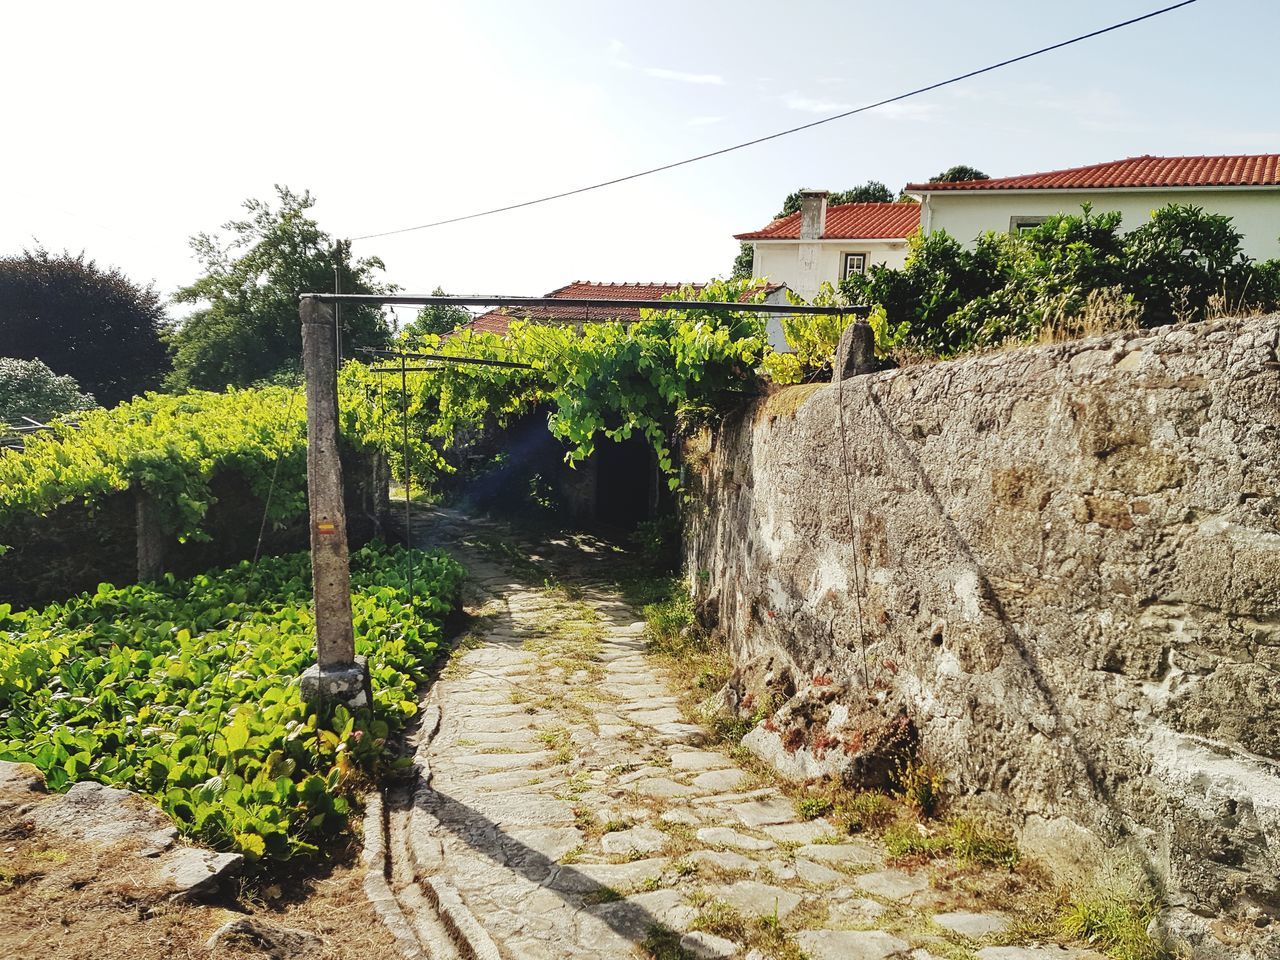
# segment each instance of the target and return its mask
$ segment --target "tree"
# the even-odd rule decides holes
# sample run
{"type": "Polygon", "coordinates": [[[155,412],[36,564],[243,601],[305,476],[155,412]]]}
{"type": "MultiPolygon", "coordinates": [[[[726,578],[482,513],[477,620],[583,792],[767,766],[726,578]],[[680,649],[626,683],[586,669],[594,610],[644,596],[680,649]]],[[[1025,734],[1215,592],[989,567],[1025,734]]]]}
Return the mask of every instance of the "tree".
{"type": "Polygon", "coordinates": [[[58,415],[93,408],[96,404],[93,397],[80,392],[79,386],[72,377],[56,374],[41,360],[28,360],[0,357],[0,424],[15,423],[26,417],[44,422],[58,415]]]}
{"type": "Polygon", "coordinates": [[[986,173],[974,167],[966,165],[954,165],[931,178],[929,182],[960,182],[991,179],[986,173]]]}
{"type": "MultiPolygon", "coordinates": [[[[828,194],[827,200],[828,206],[858,202],[894,202],[894,196],[887,186],[881,182],[872,180],[844,191],[828,194]]],[[[740,246],[740,251],[733,263],[730,279],[750,279],[753,271],[753,249],[750,241],[743,241],[740,246]]],[[[777,220],[797,212],[801,209],[803,190],[790,192],[785,198],[781,209],[773,219],[777,220]]]]}
{"type": "MultiPolygon", "coordinates": [[[[301,338],[297,304],[302,293],[333,290],[335,261],[340,259],[339,277],[342,293],[384,293],[393,289],[374,278],[385,266],[379,258],[336,258],[335,243],[307,213],[315,202],[308,190],[300,194],[276,184],[277,206],[254,198],[243,203],[249,217],[222,226],[233,235],[227,242],[204,232],[192,238],[191,245],[205,275],[175,293],[175,302],[199,305],[171,334],[175,367],[169,381],[171,386],[216,389],[231,385],[241,386],[295,372],[300,368],[301,338]]],[[[385,346],[390,333],[379,311],[370,307],[343,306],[341,313],[343,356],[361,347],[385,346]]]]}
{"type": "MultiPolygon", "coordinates": [[[[448,333],[473,319],[472,315],[465,307],[442,305],[428,305],[421,308],[412,322],[406,325],[404,332],[411,336],[448,333]]],[[[438,286],[432,292],[431,296],[446,296],[444,290],[438,286]]]]}
{"type": "Polygon", "coordinates": [[[42,248],[0,260],[0,347],[7,356],[28,360],[39,359],[55,373],[71,377],[108,407],[159,385],[170,364],[161,333],[166,319],[156,291],[136,285],[115,269],[102,269],[82,254],[51,255],[42,248]]]}

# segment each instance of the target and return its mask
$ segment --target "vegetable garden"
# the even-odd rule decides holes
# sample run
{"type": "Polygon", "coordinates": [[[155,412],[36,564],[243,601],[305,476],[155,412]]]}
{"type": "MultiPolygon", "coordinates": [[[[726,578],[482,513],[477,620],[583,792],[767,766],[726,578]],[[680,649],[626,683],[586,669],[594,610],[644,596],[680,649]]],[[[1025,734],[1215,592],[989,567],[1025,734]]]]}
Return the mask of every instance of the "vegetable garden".
{"type": "Polygon", "coordinates": [[[97,591],[39,609],[16,611],[0,603],[0,759],[34,763],[54,790],[87,778],[153,795],[184,832],[216,847],[279,860],[312,849],[315,837],[346,824],[352,790],[388,761],[387,740],[416,711],[416,686],[440,649],[442,621],[451,608],[464,572],[456,562],[439,553],[415,556],[415,591],[410,597],[404,579],[404,548],[371,545],[352,554],[352,597],[357,648],[368,659],[375,704],[356,717],[340,706],[318,713],[302,699],[297,678],[315,657],[308,554],[269,558],[191,578],[116,588],[104,583],[97,591]]]}
{"type": "MultiPolygon", "coordinates": [[[[439,553],[416,557],[413,595],[404,580],[404,550],[375,544],[354,552],[352,583],[357,649],[369,659],[375,703],[356,717],[341,708],[316,712],[302,701],[297,678],[315,657],[307,554],[271,557],[186,579],[101,587],[65,601],[23,611],[0,601],[0,759],[33,762],[56,789],[86,777],[153,795],[188,835],[256,859],[281,859],[314,849],[318,836],[347,822],[353,790],[388,761],[387,741],[415,710],[415,687],[441,646],[441,627],[462,579],[460,566],[439,553]]],[[[516,416],[542,410],[572,465],[590,456],[599,440],[646,439],[672,489],[680,487],[674,437],[683,426],[706,423],[774,383],[802,382],[824,376],[845,318],[793,316],[783,323],[796,352],[781,355],[770,348],[762,315],[716,310],[671,310],[656,306],[635,323],[593,323],[583,328],[512,323],[507,337],[480,333],[406,338],[405,346],[454,355],[527,363],[531,368],[445,366],[407,375],[408,445],[402,447],[400,386],[351,361],[339,373],[340,432],[351,449],[377,452],[420,487],[454,468],[458,446],[516,416]]],[[[887,361],[901,347],[935,356],[1035,335],[1054,315],[1086,309],[1091,290],[1114,289],[1159,321],[1180,291],[1192,288],[1202,313],[1216,288],[1267,306],[1278,298],[1275,265],[1244,263],[1221,228],[1199,246],[1225,249],[1223,256],[1183,256],[1207,222],[1197,214],[1170,214],[1126,244],[1150,254],[1145,261],[1119,248],[1115,221],[1086,215],[1056,218],[1024,238],[988,238],[969,254],[936,236],[918,242],[904,271],[879,271],[843,292],[824,291],[827,305],[853,298],[881,304],[870,315],[878,354],[887,361]],[[1174,278],[1161,256],[1184,271],[1174,278]]],[[[32,436],[23,451],[0,450],[0,553],[8,525],[132,490],[149,495],[180,539],[201,539],[212,499],[211,479],[224,470],[239,473],[264,504],[263,524],[284,524],[305,514],[306,406],[299,387],[276,385],[217,393],[154,394],[79,416],[79,425],[32,436]]],[[[764,288],[745,281],[719,282],[673,295],[680,300],[739,302],[764,299],[764,288]]]]}

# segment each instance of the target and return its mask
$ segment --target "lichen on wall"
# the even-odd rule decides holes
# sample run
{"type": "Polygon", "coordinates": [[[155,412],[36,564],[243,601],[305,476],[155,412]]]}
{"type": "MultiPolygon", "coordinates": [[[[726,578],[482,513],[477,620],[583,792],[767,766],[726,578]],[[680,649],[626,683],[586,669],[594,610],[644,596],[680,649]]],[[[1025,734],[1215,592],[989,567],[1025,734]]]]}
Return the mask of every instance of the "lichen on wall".
{"type": "Polygon", "coordinates": [[[721,425],[690,470],[696,495],[687,547],[691,582],[702,614],[731,643],[739,669],[735,697],[773,695],[775,712],[753,734],[792,775],[804,776],[857,759],[875,774],[867,744],[905,723],[918,752],[944,769],[954,792],[1012,821],[1031,851],[1062,865],[1092,860],[1109,847],[1133,852],[1187,915],[1280,915],[1280,319],[1270,315],[1012,350],[865,376],[765,397],[721,425]]]}

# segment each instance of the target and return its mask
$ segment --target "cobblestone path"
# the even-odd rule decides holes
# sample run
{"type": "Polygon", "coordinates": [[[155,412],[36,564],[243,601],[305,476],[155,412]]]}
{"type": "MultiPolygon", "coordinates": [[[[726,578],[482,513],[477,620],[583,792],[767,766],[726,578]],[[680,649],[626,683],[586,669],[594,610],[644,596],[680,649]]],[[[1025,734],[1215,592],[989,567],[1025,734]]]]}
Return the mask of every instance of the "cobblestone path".
{"type": "Polygon", "coordinates": [[[937,890],[927,869],[891,866],[877,841],[837,835],[826,820],[800,820],[789,798],[736,765],[701,726],[688,723],[659,671],[645,656],[644,623],[617,595],[586,580],[580,592],[545,588],[465,542],[484,526],[447,511],[421,509],[414,537],[448,547],[468,566],[483,618],[427,696],[416,746],[417,781],[410,794],[388,800],[390,890],[382,894],[384,915],[398,914],[408,952],[431,957],[523,958],[748,957],[874,960],[887,957],[1005,960],[1074,960],[1098,955],[1078,950],[1008,945],[1011,916],[989,910],[962,889],[937,890]]]}

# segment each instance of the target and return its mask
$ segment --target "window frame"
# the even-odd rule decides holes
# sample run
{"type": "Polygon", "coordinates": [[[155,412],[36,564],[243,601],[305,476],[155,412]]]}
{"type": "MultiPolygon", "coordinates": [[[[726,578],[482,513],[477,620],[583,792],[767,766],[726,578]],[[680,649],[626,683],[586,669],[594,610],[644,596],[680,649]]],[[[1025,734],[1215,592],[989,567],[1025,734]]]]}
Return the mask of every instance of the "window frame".
{"type": "Polygon", "coordinates": [[[1033,229],[1047,221],[1048,215],[1016,215],[1010,217],[1009,226],[1009,233],[1012,235],[1018,235],[1028,230],[1033,229]]]}
{"type": "Polygon", "coordinates": [[[849,279],[853,274],[850,273],[850,261],[854,258],[861,258],[861,266],[855,273],[860,276],[865,276],[868,265],[868,253],[859,251],[847,251],[842,253],[842,261],[841,280],[849,279]]]}

